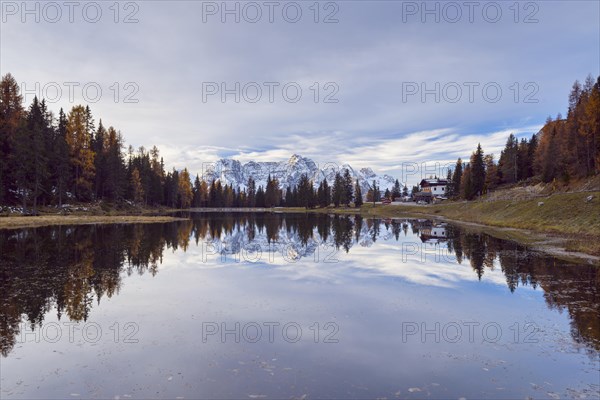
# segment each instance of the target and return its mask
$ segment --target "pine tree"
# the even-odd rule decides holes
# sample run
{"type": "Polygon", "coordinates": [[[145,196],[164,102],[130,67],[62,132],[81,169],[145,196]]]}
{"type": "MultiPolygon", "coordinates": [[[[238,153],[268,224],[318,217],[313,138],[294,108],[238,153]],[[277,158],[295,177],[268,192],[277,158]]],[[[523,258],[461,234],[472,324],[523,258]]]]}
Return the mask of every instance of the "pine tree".
{"type": "Polygon", "coordinates": [[[165,178],[164,195],[166,205],[172,208],[176,208],[178,203],[179,174],[174,168],[172,171],[167,174],[165,178]]]}
{"type": "Polygon", "coordinates": [[[518,143],[516,137],[512,134],[510,134],[506,144],[505,149],[501,153],[499,163],[499,168],[501,176],[502,182],[507,183],[514,183],[518,181],[518,143]]]}
{"type": "Polygon", "coordinates": [[[200,206],[201,207],[207,207],[209,203],[209,190],[207,182],[203,179],[200,184],[199,194],[200,206]]]}
{"type": "Polygon", "coordinates": [[[253,179],[251,175],[248,179],[247,187],[247,191],[248,207],[252,207],[251,208],[256,206],[256,188],[254,179],[253,179]]]}
{"type": "Polygon", "coordinates": [[[149,203],[156,205],[164,202],[163,190],[162,188],[164,184],[164,169],[162,161],[160,157],[159,149],[154,145],[150,151],[150,157],[149,186],[149,191],[148,195],[149,203]]]}
{"type": "Polygon", "coordinates": [[[374,206],[376,202],[380,201],[380,190],[378,186],[377,187],[377,182],[374,180],[373,180],[371,189],[372,191],[372,201],[374,206]]]}
{"type": "Polygon", "coordinates": [[[473,189],[472,179],[471,172],[471,168],[470,164],[466,164],[464,171],[462,175],[461,184],[461,195],[464,199],[468,200],[472,200],[475,196],[475,192],[473,189]]]}
{"type": "Polygon", "coordinates": [[[354,203],[355,207],[359,208],[363,205],[363,201],[362,194],[358,179],[357,179],[355,184],[354,195],[354,203]]]}
{"type": "Polygon", "coordinates": [[[48,204],[53,201],[55,186],[53,180],[53,169],[54,155],[53,151],[54,145],[54,139],[56,135],[56,131],[54,123],[54,116],[47,108],[45,100],[40,101],[41,118],[42,126],[41,144],[44,159],[43,172],[44,177],[39,185],[39,194],[38,201],[42,204],[48,204]]]}
{"type": "MultiPolygon", "coordinates": [[[[222,185],[220,180],[218,180],[217,182],[216,180],[215,191],[215,201],[216,207],[223,207],[224,205],[224,193],[222,185]]],[[[264,190],[263,193],[262,206],[260,207],[264,207],[264,190]]]]}
{"type": "Polygon", "coordinates": [[[326,187],[327,183],[325,178],[319,185],[317,192],[318,205],[323,208],[327,207],[326,192],[326,187]]]}
{"type": "Polygon", "coordinates": [[[202,207],[201,206],[201,184],[200,180],[199,175],[196,175],[196,176],[193,187],[193,195],[192,206],[196,208],[202,207]]]}
{"type": "Polygon", "coordinates": [[[323,179],[323,201],[324,207],[328,207],[331,203],[331,186],[330,188],[328,181],[327,183],[327,179],[323,179]]]}
{"type": "Polygon", "coordinates": [[[133,192],[133,199],[134,203],[139,204],[143,203],[144,197],[144,193],[140,176],[139,170],[136,168],[134,168],[131,175],[131,180],[130,184],[132,188],[133,192]]]}
{"type": "Polygon", "coordinates": [[[484,192],[489,192],[487,191],[493,190],[499,185],[500,181],[499,173],[498,172],[498,168],[494,160],[494,154],[488,154],[484,156],[484,161],[486,172],[485,177],[484,192]]]}
{"type": "Polygon", "coordinates": [[[104,186],[106,179],[105,175],[106,159],[105,142],[107,134],[101,119],[95,134],[92,136],[91,147],[92,150],[95,154],[94,162],[95,174],[95,197],[100,198],[104,197],[104,186]]]}
{"type": "Polygon", "coordinates": [[[233,189],[232,186],[226,185],[223,191],[223,201],[224,207],[225,207],[229,208],[233,206],[235,194],[233,189]]]}
{"type": "Polygon", "coordinates": [[[313,188],[311,183],[306,174],[302,174],[299,181],[298,188],[298,205],[306,208],[310,208],[313,203],[313,188]]]}
{"type": "Polygon", "coordinates": [[[63,201],[67,186],[71,179],[69,159],[69,147],[66,140],[67,134],[67,119],[62,107],[59,112],[58,124],[55,130],[55,136],[53,142],[53,172],[57,198],[59,207],[62,207],[63,201]]]}
{"type": "Polygon", "coordinates": [[[471,174],[471,180],[472,190],[473,196],[480,196],[483,192],[485,181],[485,167],[483,157],[483,151],[480,144],[478,144],[477,150],[472,154],[470,162],[471,174]]]}
{"type": "Polygon", "coordinates": [[[461,158],[458,158],[453,174],[452,179],[452,192],[454,197],[462,197],[461,186],[463,171],[462,161],[461,158]]]}
{"type": "Polygon", "coordinates": [[[335,176],[332,191],[332,200],[335,207],[339,207],[339,205],[344,203],[345,199],[344,181],[342,177],[338,172],[335,176]]]}
{"type": "Polygon", "coordinates": [[[122,151],[123,145],[123,139],[121,134],[114,127],[110,126],[107,131],[105,152],[104,175],[105,178],[103,186],[104,196],[109,200],[114,202],[122,199],[126,195],[127,181],[127,173],[122,151]]]}
{"type": "Polygon", "coordinates": [[[400,184],[398,179],[395,180],[395,181],[391,195],[393,200],[396,198],[401,196],[401,191],[400,184]]]}
{"type": "Polygon", "coordinates": [[[280,200],[280,192],[279,183],[276,178],[271,178],[270,174],[269,174],[266,187],[265,194],[265,207],[274,207],[279,206],[280,200]]]}
{"type": "Polygon", "coordinates": [[[528,143],[527,150],[528,148],[527,159],[526,168],[527,168],[525,176],[528,178],[535,176],[535,154],[537,150],[537,144],[538,142],[536,134],[533,134],[528,143]]]}
{"type": "Polygon", "coordinates": [[[345,169],[343,177],[343,203],[347,206],[351,205],[350,204],[353,200],[353,181],[349,171],[349,169],[345,169]]]}
{"type": "Polygon", "coordinates": [[[448,198],[452,198],[454,195],[453,191],[452,176],[452,169],[450,168],[448,168],[446,180],[447,180],[448,184],[446,188],[446,195],[448,198]]]}
{"type": "Polygon", "coordinates": [[[260,185],[257,190],[256,192],[256,196],[255,201],[256,202],[255,206],[260,208],[265,207],[265,193],[262,187],[262,185],[260,185]]]}
{"type": "Polygon", "coordinates": [[[27,123],[27,129],[30,134],[30,142],[31,156],[33,163],[33,212],[37,215],[37,206],[38,198],[41,194],[43,184],[47,179],[49,175],[48,166],[48,149],[47,142],[50,137],[51,123],[47,117],[44,102],[37,104],[37,98],[34,98],[34,102],[28,114],[27,123]]]}
{"type": "MultiPolygon", "coordinates": [[[[416,193],[420,192],[419,191],[419,187],[416,185],[414,185],[411,190],[411,195],[414,201],[416,193]]],[[[460,185],[459,186],[460,188],[460,185]]]]}
{"type": "Polygon", "coordinates": [[[548,145],[544,157],[542,167],[542,180],[545,182],[550,182],[558,176],[558,171],[556,165],[556,161],[558,158],[558,150],[556,127],[553,127],[550,134],[548,138],[548,145]]]}

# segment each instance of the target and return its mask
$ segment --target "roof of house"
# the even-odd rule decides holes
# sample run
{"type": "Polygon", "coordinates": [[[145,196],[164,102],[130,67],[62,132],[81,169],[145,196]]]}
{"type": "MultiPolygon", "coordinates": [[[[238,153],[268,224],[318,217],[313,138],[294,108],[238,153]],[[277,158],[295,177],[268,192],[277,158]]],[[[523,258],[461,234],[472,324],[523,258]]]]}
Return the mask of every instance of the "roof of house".
{"type": "Polygon", "coordinates": [[[423,179],[420,183],[420,187],[427,186],[446,185],[448,184],[448,181],[446,179],[442,179],[432,178],[430,179],[423,179]]]}

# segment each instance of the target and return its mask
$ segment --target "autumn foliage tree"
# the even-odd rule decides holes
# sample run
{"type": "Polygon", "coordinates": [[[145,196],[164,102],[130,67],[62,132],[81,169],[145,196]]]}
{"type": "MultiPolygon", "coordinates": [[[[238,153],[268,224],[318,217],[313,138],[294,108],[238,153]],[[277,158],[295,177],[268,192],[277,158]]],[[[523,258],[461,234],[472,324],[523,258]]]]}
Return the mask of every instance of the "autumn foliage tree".
{"type": "MultiPolygon", "coordinates": [[[[118,129],[98,119],[97,128],[90,106],[76,105],[67,113],[61,109],[56,117],[47,107],[44,100],[36,98],[25,109],[17,81],[10,73],[0,79],[0,205],[21,204],[24,210],[36,212],[37,206],[52,205],[60,207],[72,201],[88,202],[101,200],[114,203],[134,202],[138,205],[178,207],[208,207],[301,206],[308,207],[338,205],[360,204],[362,197],[358,183],[353,181],[348,169],[337,173],[334,182],[321,181],[316,191],[308,176],[303,176],[298,185],[282,188],[272,175],[259,187],[252,176],[244,187],[235,187],[220,181],[209,182],[197,176],[193,184],[188,169],[173,169],[167,173],[158,148],[154,145],[149,151],[142,146],[135,151],[131,145],[126,153],[123,137],[118,129]]],[[[525,184],[538,181],[567,183],[600,173],[600,77],[595,80],[590,76],[582,83],[575,81],[569,94],[566,117],[548,118],[542,129],[529,138],[509,136],[497,162],[491,154],[484,154],[480,144],[465,165],[460,158],[448,179],[448,197],[470,200],[504,185],[525,184]]],[[[365,197],[370,202],[379,201],[380,191],[374,181],[365,197]]],[[[398,197],[400,183],[396,180],[391,196],[398,197]]]]}
{"type": "Polygon", "coordinates": [[[67,132],[66,141],[69,147],[69,151],[71,162],[73,169],[73,192],[80,200],[90,200],[92,197],[94,183],[95,169],[94,159],[95,155],[91,147],[92,132],[90,132],[91,124],[89,110],[80,105],[73,107],[68,116],[67,121],[67,132]]]}

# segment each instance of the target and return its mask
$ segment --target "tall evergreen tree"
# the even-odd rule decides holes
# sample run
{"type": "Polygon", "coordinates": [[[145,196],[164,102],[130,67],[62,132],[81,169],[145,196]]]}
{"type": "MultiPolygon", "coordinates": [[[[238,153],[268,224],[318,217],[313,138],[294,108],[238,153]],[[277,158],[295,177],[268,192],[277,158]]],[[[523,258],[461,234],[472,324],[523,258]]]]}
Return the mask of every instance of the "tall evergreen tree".
{"type": "Polygon", "coordinates": [[[311,183],[306,174],[302,174],[299,181],[298,188],[298,205],[306,208],[310,208],[313,202],[313,188],[311,183]]]}
{"type": "Polygon", "coordinates": [[[354,192],[354,203],[355,207],[359,208],[363,205],[363,201],[362,192],[359,183],[359,182],[357,178],[355,185],[354,192]]]}
{"type": "Polygon", "coordinates": [[[452,181],[452,192],[454,197],[461,197],[462,195],[461,190],[461,186],[463,171],[463,167],[461,158],[458,158],[456,165],[453,172],[452,181]]]}
{"type": "Polygon", "coordinates": [[[351,202],[352,202],[354,197],[353,192],[353,181],[348,168],[344,170],[343,181],[343,203],[347,206],[349,206],[351,202]]]}
{"type": "Polygon", "coordinates": [[[252,207],[251,208],[256,206],[256,185],[254,180],[252,176],[251,175],[248,179],[247,188],[246,193],[247,191],[247,195],[248,207],[252,207]]]}
{"type": "MultiPolygon", "coordinates": [[[[105,173],[106,165],[106,157],[105,144],[107,133],[100,119],[95,135],[92,135],[91,148],[95,155],[94,159],[95,177],[95,197],[100,198],[104,197],[104,185],[106,181],[105,173]]],[[[90,108],[86,108],[86,112],[88,112],[90,108]]]]}
{"type": "Polygon", "coordinates": [[[289,185],[286,189],[285,200],[285,206],[288,207],[295,207],[296,205],[294,202],[292,195],[292,190],[290,186],[289,185]]]}
{"type": "Polygon", "coordinates": [[[123,137],[111,125],[106,132],[106,143],[104,151],[103,175],[104,179],[102,186],[102,192],[106,199],[112,201],[116,201],[120,200],[124,197],[127,190],[127,172],[123,158],[123,137]]]}
{"type": "Polygon", "coordinates": [[[452,198],[454,195],[453,191],[452,176],[452,169],[450,168],[448,168],[446,180],[447,180],[448,184],[446,188],[446,195],[448,198],[452,198]]]}
{"type": "Polygon", "coordinates": [[[196,177],[194,181],[193,190],[193,194],[192,205],[195,209],[201,207],[201,184],[200,180],[199,175],[196,175],[196,177]]]}
{"type": "Polygon", "coordinates": [[[139,171],[136,166],[133,170],[131,176],[131,180],[130,184],[132,188],[133,195],[133,199],[134,203],[138,204],[142,204],[144,200],[144,192],[140,175],[139,171]]]}
{"type": "Polygon", "coordinates": [[[498,186],[500,182],[500,178],[497,165],[494,160],[494,154],[488,154],[484,156],[484,161],[486,172],[485,177],[484,192],[489,192],[487,191],[494,190],[498,186]]]}
{"type": "Polygon", "coordinates": [[[391,195],[393,200],[396,198],[401,196],[401,191],[400,184],[398,179],[395,180],[395,181],[391,195]]]}
{"type": "Polygon", "coordinates": [[[344,180],[338,171],[334,179],[334,183],[332,189],[332,200],[335,207],[339,207],[340,204],[344,204],[345,200],[345,195],[344,180]]]}
{"type": "Polygon", "coordinates": [[[71,179],[71,174],[69,160],[69,148],[66,140],[67,134],[67,119],[62,108],[59,110],[58,124],[55,130],[55,135],[53,143],[53,155],[52,162],[54,179],[53,180],[56,189],[55,193],[58,198],[58,203],[59,207],[62,207],[65,194],[69,183],[71,179]]]}
{"type": "Polygon", "coordinates": [[[372,192],[372,201],[374,206],[376,202],[380,201],[380,196],[381,196],[379,187],[377,186],[377,182],[374,180],[373,180],[371,188],[372,192]]]}
{"type": "Polygon", "coordinates": [[[256,197],[255,202],[256,202],[255,206],[258,207],[265,207],[265,193],[263,188],[261,184],[257,189],[256,193],[256,197]]]}
{"type": "Polygon", "coordinates": [[[485,167],[483,158],[484,154],[480,144],[478,144],[476,151],[472,154],[470,162],[471,172],[471,177],[472,191],[474,196],[480,196],[483,192],[485,181],[485,167]]]}
{"type": "Polygon", "coordinates": [[[535,155],[537,148],[537,135],[533,134],[528,143],[527,150],[527,157],[526,170],[525,174],[526,178],[534,177],[534,171],[535,155]]]}
{"type": "Polygon", "coordinates": [[[476,193],[473,188],[471,169],[471,165],[467,163],[463,172],[461,182],[461,195],[464,199],[468,200],[472,200],[476,193]]]}
{"type": "Polygon", "coordinates": [[[501,176],[502,182],[507,183],[514,183],[518,181],[518,143],[516,137],[511,133],[508,139],[504,149],[501,153],[499,161],[499,168],[501,176]]]}
{"type": "Polygon", "coordinates": [[[274,207],[279,206],[280,200],[280,192],[279,183],[276,178],[271,178],[270,174],[269,174],[266,187],[265,194],[265,207],[274,207]]]}

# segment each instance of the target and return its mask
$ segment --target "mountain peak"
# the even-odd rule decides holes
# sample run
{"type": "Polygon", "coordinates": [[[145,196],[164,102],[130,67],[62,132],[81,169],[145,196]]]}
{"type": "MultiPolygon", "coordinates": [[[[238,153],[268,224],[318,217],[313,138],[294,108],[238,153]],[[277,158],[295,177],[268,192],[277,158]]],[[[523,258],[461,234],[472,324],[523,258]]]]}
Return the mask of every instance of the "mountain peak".
{"type": "Polygon", "coordinates": [[[255,181],[257,186],[265,187],[269,176],[278,180],[282,189],[297,186],[302,175],[307,175],[316,188],[324,178],[332,186],[337,172],[343,173],[345,169],[348,169],[354,181],[358,180],[364,196],[366,194],[373,180],[377,180],[377,185],[384,190],[388,188],[392,188],[395,180],[388,175],[380,176],[373,172],[371,168],[354,169],[351,165],[345,164],[339,167],[329,164],[322,166],[317,165],[312,159],[304,157],[298,154],[293,154],[288,161],[275,162],[255,161],[249,161],[243,164],[233,159],[221,159],[205,172],[203,178],[209,182],[213,180],[220,180],[222,185],[227,184],[235,188],[244,188],[251,176],[255,181]]]}
{"type": "Polygon", "coordinates": [[[303,159],[303,157],[302,156],[295,153],[290,157],[289,162],[293,163],[303,159]]]}

